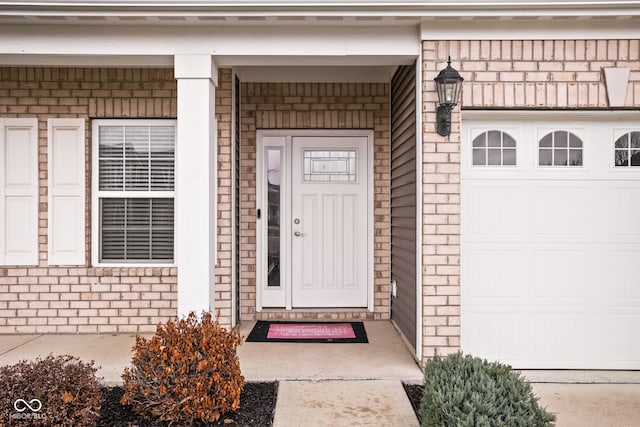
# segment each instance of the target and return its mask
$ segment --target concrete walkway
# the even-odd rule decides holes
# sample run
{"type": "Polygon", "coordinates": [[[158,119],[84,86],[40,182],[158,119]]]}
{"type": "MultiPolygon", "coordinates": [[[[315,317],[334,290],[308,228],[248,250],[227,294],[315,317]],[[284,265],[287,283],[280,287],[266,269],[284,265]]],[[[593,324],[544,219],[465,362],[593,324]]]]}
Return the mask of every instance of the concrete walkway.
{"type": "Polygon", "coordinates": [[[532,386],[542,405],[547,407],[548,411],[557,415],[557,427],[635,427],[640,426],[640,384],[575,384],[533,383],[532,386]]]}
{"type": "Polygon", "coordinates": [[[400,381],[395,380],[330,380],[326,381],[284,381],[279,383],[278,395],[275,414],[274,427],[321,426],[400,426],[413,427],[419,424],[400,381]]]}
{"type": "MultiPolygon", "coordinates": [[[[247,381],[279,380],[279,387],[274,426],[361,426],[382,425],[417,426],[418,422],[402,387],[402,382],[418,383],[422,382],[422,372],[389,322],[365,322],[369,344],[350,344],[244,343],[238,349],[242,372],[247,381]]],[[[558,416],[558,427],[616,426],[623,427],[640,426],[640,372],[582,371],[524,371],[524,375],[530,380],[543,405],[558,416]]],[[[94,360],[100,368],[98,374],[106,385],[120,384],[122,371],[129,364],[135,339],[134,335],[0,335],[0,366],[12,364],[24,359],[32,360],[52,353],[75,355],[86,361],[94,360]]],[[[247,323],[240,329],[245,338],[252,325],[247,323]]]]}
{"type": "MultiPolygon", "coordinates": [[[[400,426],[413,427],[419,425],[410,403],[402,386],[402,381],[418,383],[422,381],[422,372],[390,322],[365,322],[369,344],[339,344],[265,343],[245,342],[238,349],[242,372],[249,381],[279,381],[278,394],[274,422],[274,427],[317,426],[400,426]]],[[[243,324],[241,334],[246,337],[252,328],[253,324],[243,324]]]]}

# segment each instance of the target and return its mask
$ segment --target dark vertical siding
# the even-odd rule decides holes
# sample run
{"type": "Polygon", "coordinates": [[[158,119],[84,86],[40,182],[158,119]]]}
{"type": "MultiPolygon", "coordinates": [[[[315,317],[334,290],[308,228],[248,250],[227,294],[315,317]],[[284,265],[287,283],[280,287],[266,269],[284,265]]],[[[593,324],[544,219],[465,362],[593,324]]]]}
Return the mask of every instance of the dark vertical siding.
{"type": "Polygon", "coordinates": [[[241,309],[240,304],[241,287],[240,274],[241,269],[240,262],[240,194],[240,130],[241,116],[240,112],[241,102],[241,96],[240,91],[241,87],[239,79],[236,75],[233,83],[235,87],[234,108],[234,133],[233,148],[235,156],[234,173],[234,180],[235,182],[233,195],[235,203],[233,216],[235,216],[235,227],[234,231],[235,237],[235,258],[233,261],[235,264],[235,277],[233,278],[236,298],[235,304],[236,316],[236,322],[239,322],[241,309]]]}
{"type": "Polygon", "coordinates": [[[391,305],[392,318],[415,349],[416,343],[416,173],[416,70],[414,65],[399,67],[392,80],[391,116],[391,279],[397,281],[397,297],[392,298],[391,305]]]}

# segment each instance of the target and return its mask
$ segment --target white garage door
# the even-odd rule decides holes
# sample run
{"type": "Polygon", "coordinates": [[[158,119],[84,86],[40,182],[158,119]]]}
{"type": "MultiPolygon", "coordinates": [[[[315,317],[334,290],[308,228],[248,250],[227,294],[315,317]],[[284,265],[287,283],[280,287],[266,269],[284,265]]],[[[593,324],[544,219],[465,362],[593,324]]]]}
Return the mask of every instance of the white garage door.
{"type": "Polygon", "coordinates": [[[620,120],[620,114],[593,115],[576,121],[563,114],[515,116],[504,121],[504,113],[480,120],[477,112],[475,118],[463,117],[461,157],[462,170],[461,343],[464,352],[494,360],[500,360],[520,368],[640,369],[640,116],[620,120]]]}

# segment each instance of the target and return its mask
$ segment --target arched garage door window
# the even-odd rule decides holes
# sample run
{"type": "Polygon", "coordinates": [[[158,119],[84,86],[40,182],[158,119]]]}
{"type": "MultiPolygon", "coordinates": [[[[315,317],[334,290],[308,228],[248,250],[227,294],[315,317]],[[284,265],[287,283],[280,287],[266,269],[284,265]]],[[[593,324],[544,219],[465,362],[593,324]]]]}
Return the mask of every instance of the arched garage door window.
{"type": "Polygon", "coordinates": [[[478,135],[473,141],[473,166],[516,166],[516,143],[515,139],[505,132],[497,130],[489,130],[478,135]]]}
{"type": "Polygon", "coordinates": [[[633,131],[623,135],[615,141],[615,167],[636,167],[640,166],[640,131],[633,131]]]}
{"type": "Polygon", "coordinates": [[[565,166],[574,167],[583,165],[583,142],[577,135],[567,131],[559,130],[546,134],[539,142],[539,166],[565,166]]]}

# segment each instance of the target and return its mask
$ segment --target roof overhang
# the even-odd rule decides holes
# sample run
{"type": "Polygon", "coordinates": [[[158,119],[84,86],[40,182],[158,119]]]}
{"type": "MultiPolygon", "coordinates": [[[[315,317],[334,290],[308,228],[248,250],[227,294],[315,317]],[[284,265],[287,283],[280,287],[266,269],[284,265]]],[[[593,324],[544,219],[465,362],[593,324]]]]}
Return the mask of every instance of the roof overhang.
{"type": "Polygon", "coordinates": [[[275,0],[179,1],[175,0],[87,1],[24,0],[20,1],[0,1],[0,23],[126,25],[257,25],[405,25],[418,24],[424,20],[445,19],[465,19],[472,20],[494,18],[508,19],[522,17],[541,19],[562,17],[581,18],[624,17],[639,16],[640,6],[637,0],[504,0],[482,1],[476,0],[368,1],[348,0],[310,1],[275,0]]]}
{"type": "Polygon", "coordinates": [[[25,66],[128,66],[171,67],[175,54],[211,54],[219,66],[247,67],[247,75],[256,75],[256,67],[271,67],[265,70],[276,79],[284,67],[334,67],[370,67],[372,74],[387,73],[387,67],[411,63],[419,56],[421,40],[496,40],[640,38],[640,0],[521,0],[377,1],[342,0],[314,1],[270,0],[184,1],[174,0],[62,1],[44,0],[0,1],[0,65],[25,66]]]}

